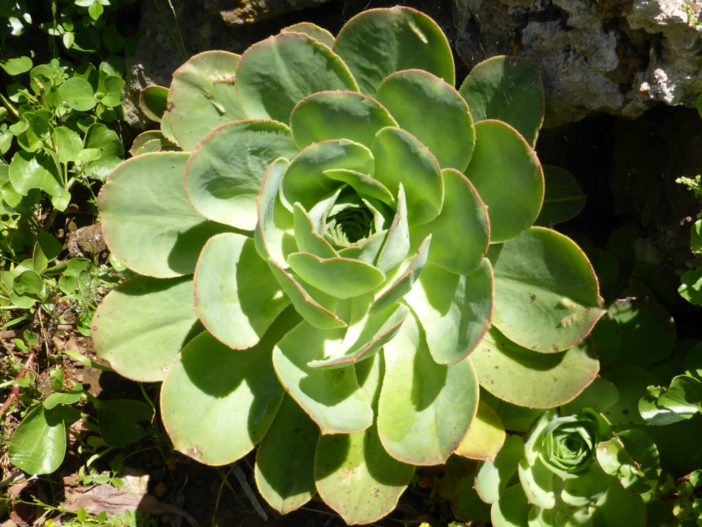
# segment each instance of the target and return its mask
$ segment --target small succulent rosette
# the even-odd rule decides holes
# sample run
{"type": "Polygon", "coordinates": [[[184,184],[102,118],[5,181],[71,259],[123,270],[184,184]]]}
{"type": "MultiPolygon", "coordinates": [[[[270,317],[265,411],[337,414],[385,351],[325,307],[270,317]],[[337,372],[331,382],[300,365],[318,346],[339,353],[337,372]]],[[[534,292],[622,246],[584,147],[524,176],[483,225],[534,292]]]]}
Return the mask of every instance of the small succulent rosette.
{"type": "Polygon", "coordinates": [[[482,500],[491,504],[491,520],[494,527],[521,526],[589,526],[646,525],[646,504],[641,496],[655,488],[660,471],[658,451],[651,439],[642,430],[634,429],[617,432],[603,415],[587,408],[577,414],[559,416],[556,410],[548,410],[538,419],[524,439],[517,435],[510,435],[496,458],[481,465],[475,476],[475,489],[482,500]]]}
{"type": "Polygon", "coordinates": [[[417,466],[441,464],[455,451],[482,459],[499,451],[502,435],[487,444],[474,431],[497,418],[487,405],[479,405],[479,387],[517,405],[550,409],[575,397],[595,378],[600,365],[581,343],[602,313],[597,280],[586,256],[572,240],[545,226],[577,214],[579,196],[569,175],[547,169],[545,177],[561,182],[545,199],[544,173],[533,148],[543,116],[543,92],[537,67],[529,61],[501,56],[479,64],[456,91],[453,57],[445,35],[428,16],[407,7],[368,10],[351,19],[336,37],[312,24],[298,24],[250,47],[243,55],[213,50],[195,56],[174,72],[160,131],[141,137],[131,159],[112,172],[100,195],[100,211],[106,242],[117,259],[137,274],[107,296],[94,319],[97,352],[122,375],[140,381],[163,381],[160,414],[176,449],[206,464],[233,463],[257,447],[255,477],[259,490],[271,506],[284,514],[301,506],[317,493],[349,523],[368,523],[391,512],[417,466]]]}

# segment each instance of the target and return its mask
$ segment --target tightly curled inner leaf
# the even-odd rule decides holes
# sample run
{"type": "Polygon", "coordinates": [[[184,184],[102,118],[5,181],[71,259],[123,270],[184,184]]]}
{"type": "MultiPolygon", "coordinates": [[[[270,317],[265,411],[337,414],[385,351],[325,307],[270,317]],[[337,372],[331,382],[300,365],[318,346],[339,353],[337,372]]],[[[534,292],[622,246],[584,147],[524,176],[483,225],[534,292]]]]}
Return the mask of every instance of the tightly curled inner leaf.
{"type": "MultiPolygon", "coordinates": [[[[185,151],[147,153],[146,142],[133,148],[139,155],[116,168],[109,177],[100,198],[105,237],[116,257],[139,275],[107,296],[95,319],[98,353],[125,375],[144,381],[163,380],[160,411],[175,448],[207,464],[225,464],[239,459],[260,444],[255,470],[257,486],[268,502],[283,514],[301,506],[316,492],[349,523],[369,523],[391,512],[417,465],[443,464],[454,451],[478,458],[496,457],[505,435],[484,403],[478,420],[480,386],[513,404],[547,409],[571,400],[597,375],[598,363],[581,344],[598,316],[596,280],[583,253],[570,240],[550,230],[533,228],[543,200],[543,173],[530,142],[507,123],[490,118],[474,125],[471,105],[454,86],[454,65],[447,39],[433,20],[408,7],[363,11],[335,36],[311,24],[297,24],[237,55],[211,51],[194,57],[175,72],[160,130],[185,151]]],[[[499,58],[495,63],[511,78],[539,79],[532,65],[499,58]]],[[[523,101],[533,100],[534,82],[530,81],[523,101]]]]}

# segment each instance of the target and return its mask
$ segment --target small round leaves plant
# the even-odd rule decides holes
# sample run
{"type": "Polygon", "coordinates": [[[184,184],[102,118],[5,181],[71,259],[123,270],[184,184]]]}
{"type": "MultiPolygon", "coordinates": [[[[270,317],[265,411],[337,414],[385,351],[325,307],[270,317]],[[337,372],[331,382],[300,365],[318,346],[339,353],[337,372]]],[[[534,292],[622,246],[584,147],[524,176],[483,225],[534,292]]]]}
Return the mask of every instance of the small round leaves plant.
{"type": "Polygon", "coordinates": [[[241,56],[216,50],[196,55],[174,72],[155,148],[146,148],[112,172],[99,197],[105,238],[115,257],[137,274],[107,296],[93,321],[97,351],[122,375],[140,381],[163,381],[160,404],[164,425],[176,449],[206,464],[221,465],[234,462],[256,448],[255,481],[265,500],[282,514],[297,509],[317,494],[349,523],[369,523],[391,512],[418,466],[442,464],[456,450],[469,457],[502,446],[500,434],[487,446],[473,430],[491,410],[479,404],[480,387],[511,403],[538,408],[552,408],[577,396],[595,377],[600,366],[581,343],[600,316],[598,283],[587,258],[574,242],[551,229],[535,226],[544,198],[544,174],[533,148],[543,115],[543,93],[538,71],[530,61],[499,56],[479,64],[456,90],[453,58],[446,38],[434,21],[412,8],[366,10],[349,21],[336,36],[312,24],[298,24],[248,48],[241,56]],[[161,148],[166,138],[177,147],[161,148]]]}

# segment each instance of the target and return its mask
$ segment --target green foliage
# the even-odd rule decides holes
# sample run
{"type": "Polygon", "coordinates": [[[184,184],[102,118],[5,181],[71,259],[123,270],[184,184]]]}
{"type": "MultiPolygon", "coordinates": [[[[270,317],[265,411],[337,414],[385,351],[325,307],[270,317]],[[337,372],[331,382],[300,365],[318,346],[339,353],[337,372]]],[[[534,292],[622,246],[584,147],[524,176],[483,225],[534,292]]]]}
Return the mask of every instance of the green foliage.
{"type": "MultiPolygon", "coordinates": [[[[453,58],[446,38],[432,19],[408,7],[368,10],[351,19],[336,37],[311,24],[299,24],[249,48],[242,56],[214,50],[197,55],[175,71],[163,106],[161,88],[145,93],[142,102],[162,124],[160,132],[140,137],[132,158],[112,171],[99,197],[105,237],[115,257],[137,274],[108,295],[94,317],[96,348],[120,374],[142,381],[161,381],[161,416],[176,449],[206,464],[231,464],[259,445],[255,469],[258,490],[273,507],[283,513],[299,508],[316,493],[349,523],[369,523],[391,512],[417,466],[443,463],[455,451],[482,459],[500,449],[505,429],[489,404],[479,404],[480,388],[515,405],[549,409],[575,398],[596,376],[599,366],[582,342],[602,314],[597,281],[585,254],[572,240],[550,229],[534,226],[544,201],[544,173],[533,148],[543,116],[543,92],[537,66],[525,60],[499,56],[477,66],[456,91],[453,58]]],[[[571,207],[551,206],[545,223],[551,225],[578,213],[581,191],[567,178],[550,201],[575,198],[571,207]]]]}
{"type": "Polygon", "coordinates": [[[576,414],[559,415],[555,410],[546,411],[534,424],[523,440],[520,436],[509,436],[505,446],[493,461],[483,463],[476,475],[475,487],[481,499],[491,504],[491,523],[497,527],[520,525],[619,525],[622,520],[628,525],[645,525],[645,505],[641,495],[654,488],[659,474],[658,453],[654,443],[641,431],[636,429],[615,431],[607,419],[599,412],[587,408],[576,414]]]}

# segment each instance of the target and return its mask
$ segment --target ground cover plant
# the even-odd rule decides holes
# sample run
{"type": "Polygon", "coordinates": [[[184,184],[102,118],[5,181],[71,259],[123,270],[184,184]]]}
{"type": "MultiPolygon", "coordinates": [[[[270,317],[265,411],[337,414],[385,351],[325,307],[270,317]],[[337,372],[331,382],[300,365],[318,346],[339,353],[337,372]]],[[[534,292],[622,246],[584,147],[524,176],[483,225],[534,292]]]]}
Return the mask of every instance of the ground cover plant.
{"type": "Polygon", "coordinates": [[[480,63],[456,90],[452,55],[446,37],[432,20],[414,9],[400,7],[365,11],[349,21],[336,37],[311,23],[293,26],[237,55],[213,50],[195,56],[174,73],[160,130],[179,150],[142,153],[119,166],[109,177],[99,197],[106,242],[117,259],[137,274],[107,296],[96,315],[94,337],[99,355],[121,374],[138,381],[162,381],[160,405],[165,427],[176,449],[203,463],[221,465],[237,461],[258,445],[255,472],[258,489],[271,506],[284,514],[299,507],[317,494],[349,523],[369,523],[391,512],[417,466],[442,464],[454,452],[479,459],[500,450],[501,438],[486,442],[476,429],[495,414],[479,397],[481,388],[516,405],[551,408],[575,398],[596,377],[599,362],[580,344],[603,313],[597,281],[588,259],[573,241],[549,228],[535,226],[544,202],[544,174],[533,148],[543,116],[543,94],[537,68],[529,61],[500,57],[480,63]]]}

